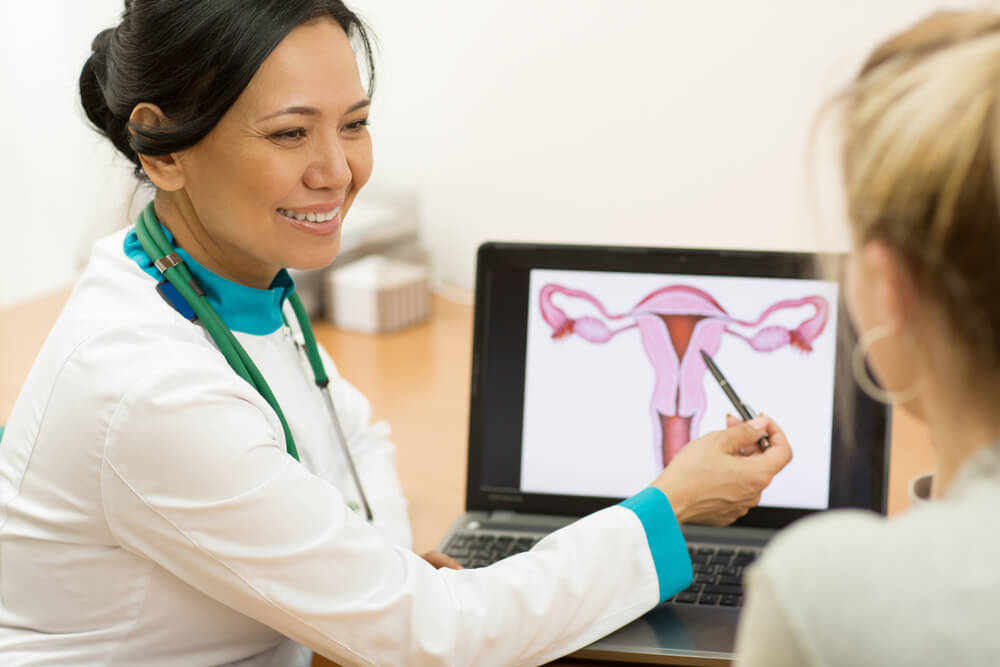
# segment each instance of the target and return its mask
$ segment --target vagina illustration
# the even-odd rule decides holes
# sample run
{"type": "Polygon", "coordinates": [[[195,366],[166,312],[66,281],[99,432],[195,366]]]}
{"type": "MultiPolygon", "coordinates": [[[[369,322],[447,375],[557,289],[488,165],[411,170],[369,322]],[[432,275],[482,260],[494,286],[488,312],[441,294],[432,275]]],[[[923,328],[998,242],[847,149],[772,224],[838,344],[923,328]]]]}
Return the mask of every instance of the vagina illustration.
{"type": "Polygon", "coordinates": [[[620,334],[636,329],[655,378],[649,410],[652,423],[654,455],[659,469],[665,467],[688,442],[699,435],[700,422],[706,408],[706,396],[703,383],[707,370],[699,349],[714,357],[722,344],[725,333],[735,337],[757,352],[772,353],[788,345],[804,353],[811,352],[813,343],[823,332],[828,320],[829,304],[824,297],[816,295],[778,301],[766,309],[754,320],[735,319],[707,292],[689,285],[672,285],[658,289],[643,298],[628,313],[610,314],[598,299],[587,292],[549,283],[540,290],[540,312],[552,331],[551,338],[557,340],[576,335],[592,343],[604,344],[620,334]],[[732,329],[734,325],[750,329],[763,325],[770,316],[780,310],[810,306],[812,313],[793,330],[777,325],[764,326],[751,335],[732,329]],[[593,305],[600,317],[585,316],[572,319],[553,302],[556,297],[560,299],[584,299],[593,305]],[[613,328],[620,321],[624,326],[613,328]]]}

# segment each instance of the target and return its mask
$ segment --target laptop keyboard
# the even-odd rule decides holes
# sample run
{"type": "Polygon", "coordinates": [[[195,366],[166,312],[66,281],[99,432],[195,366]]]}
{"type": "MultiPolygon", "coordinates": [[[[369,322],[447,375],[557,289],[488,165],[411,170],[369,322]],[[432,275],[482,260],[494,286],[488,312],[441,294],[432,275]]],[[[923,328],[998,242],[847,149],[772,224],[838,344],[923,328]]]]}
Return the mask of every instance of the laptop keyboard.
{"type": "MultiPolygon", "coordinates": [[[[690,586],[666,601],[671,603],[729,607],[741,607],[743,602],[742,576],[745,568],[755,560],[759,553],[757,549],[737,548],[722,546],[693,544],[688,548],[693,568],[693,580],[690,586]]],[[[456,533],[445,547],[444,553],[454,558],[466,568],[485,567],[511,555],[530,550],[541,537],[522,534],[487,533],[477,531],[456,533]]]]}
{"type": "Polygon", "coordinates": [[[707,545],[689,545],[689,551],[693,568],[693,580],[690,586],[669,599],[668,602],[678,604],[693,604],[707,606],[740,607],[743,602],[743,594],[742,579],[745,568],[753,562],[759,554],[759,550],[707,545]]]}
{"type": "Polygon", "coordinates": [[[456,533],[445,547],[444,553],[454,558],[465,567],[470,568],[484,567],[512,555],[530,550],[541,537],[522,534],[485,533],[478,531],[474,533],[456,533]]]}

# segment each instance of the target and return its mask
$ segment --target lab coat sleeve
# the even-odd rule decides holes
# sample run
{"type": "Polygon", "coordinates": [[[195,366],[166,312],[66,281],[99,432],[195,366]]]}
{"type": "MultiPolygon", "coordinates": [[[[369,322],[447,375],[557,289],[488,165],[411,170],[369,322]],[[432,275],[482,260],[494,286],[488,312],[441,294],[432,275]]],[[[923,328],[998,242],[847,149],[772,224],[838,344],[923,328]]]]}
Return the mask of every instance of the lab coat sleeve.
{"type": "MultiPolygon", "coordinates": [[[[108,526],[122,547],[146,558],[198,590],[326,656],[345,664],[472,665],[538,664],[581,647],[651,609],[663,595],[645,523],[650,510],[614,506],[584,518],[542,540],[534,549],[483,569],[437,570],[407,549],[395,545],[347,508],[335,486],[311,473],[285,453],[277,419],[256,392],[218,361],[218,355],[192,345],[190,350],[168,351],[177,362],[146,374],[123,395],[108,426],[101,475],[101,490],[108,526]]],[[[678,567],[690,569],[687,550],[673,546],[678,567]]],[[[672,515],[660,518],[676,527],[672,515]]]]}
{"type": "MultiPolygon", "coordinates": [[[[330,379],[330,389],[347,442],[355,462],[374,516],[374,525],[394,542],[406,548],[412,548],[412,537],[407,504],[396,467],[396,449],[390,437],[390,426],[385,422],[371,423],[372,410],[369,401],[360,391],[340,375],[334,363],[325,350],[320,346],[320,354],[330,379]]],[[[344,478],[342,488],[354,488],[353,479],[344,478]]],[[[334,448],[339,446],[335,443],[330,443],[334,448]]]]}

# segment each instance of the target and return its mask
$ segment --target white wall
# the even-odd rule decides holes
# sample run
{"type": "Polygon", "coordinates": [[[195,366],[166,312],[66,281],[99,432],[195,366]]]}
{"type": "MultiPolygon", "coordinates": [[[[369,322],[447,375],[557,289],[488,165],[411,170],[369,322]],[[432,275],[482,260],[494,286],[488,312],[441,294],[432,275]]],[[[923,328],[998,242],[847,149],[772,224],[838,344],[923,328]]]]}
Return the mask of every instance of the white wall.
{"type": "MultiPolygon", "coordinates": [[[[475,246],[487,239],[756,248],[844,248],[836,199],[827,196],[821,212],[811,206],[805,151],[810,128],[822,102],[848,80],[875,42],[937,7],[970,3],[915,0],[432,0],[419,3],[358,0],[355,4],[370,20],[383,43],[382,85],[376,96],[377,176],[418,185],[426,231],[440,279],[467,285],[473,280],[475,246]]],[[[814,175],[829,182],[834,164],[828,155],[814,175]]]]}
{"type": "MultiPolygon", "coordinates": [[[[835,198],[824,196],[818,212],[810,203],[805,150],[809,129],[821,102],[846,81],[874,42],[935,7],[969,5],[965,2],[907,0],[356,0],[353,4],[370,22],[382,45],[373,119],[377,166],[373,185],[417,190],[426,239],[440,280],[471,287],[476,245],[487,239],[727,247],[836,248],[844,246],[835,198]]],[[[122,0],[52,0],[42,3],[2,0],[0,67],[0,182],[5,210],[0,228],[0,308],[71,282],[90,243],[98,233],[125,225],[131,188],[127,167],[85,126],[75,83],[94,33],[115,21],[122,0]]],[[[828,154],[814,167],[822,183],[832,176],[828,154]]]]}
{"type": "Polygon", "coordinates": [[[0,307],[57,289],[74,280],[91,240],[101,232],[125,225],[125,205],[134,187],[123,161],[113,160],[110,146],[88,127],[79,101],[78,74],[90,52],[90,42],[97,31],[116,23],[123,6],[122,0],[59,0],[44,2],[3,0],[0,19],[4,39],[0,41],[0,87],[0,193],[4,207],[0,223],[0,307]]]}

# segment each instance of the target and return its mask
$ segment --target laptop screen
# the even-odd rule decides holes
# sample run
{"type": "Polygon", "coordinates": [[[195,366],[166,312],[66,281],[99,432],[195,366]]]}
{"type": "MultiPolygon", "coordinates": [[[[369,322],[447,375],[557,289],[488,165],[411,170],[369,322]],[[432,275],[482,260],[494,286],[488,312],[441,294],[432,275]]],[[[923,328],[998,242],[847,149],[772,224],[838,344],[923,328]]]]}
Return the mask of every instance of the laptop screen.
{"type": "Polygon", "coordinates": [[[760,504],[741,523],[773,528],[812,511],[848,506],[885,510],[885,412],[857,392],[846,364],[845,329],[839,282],[815,275],[816,257],[804,254],[492,244],[480,251],[472,409],[470,423],[470,509],[508,508],[579,515],[639,492],[694,438],[725,426],[725,415],[737,411],[700,356],[706,351],[744,403],[775,418],[793,444],[794,458],[765,491],[760,504]]]}
{"type": "Polygon", "coordinates": [[[836,323],[837,283],[810,280],[547,270],[530,271],[521,456],[520,489],[525,492],[622,498],[640,491],[695,437],[725,427],[725,414],[738,414],[698,352],[705,349],[744,402],[768,413],[780,424],[791,442],[809,444],[795,449],[795,458],[762,494],[762,505],[814,509],[827,509],[831,451],[836,323]]]}

